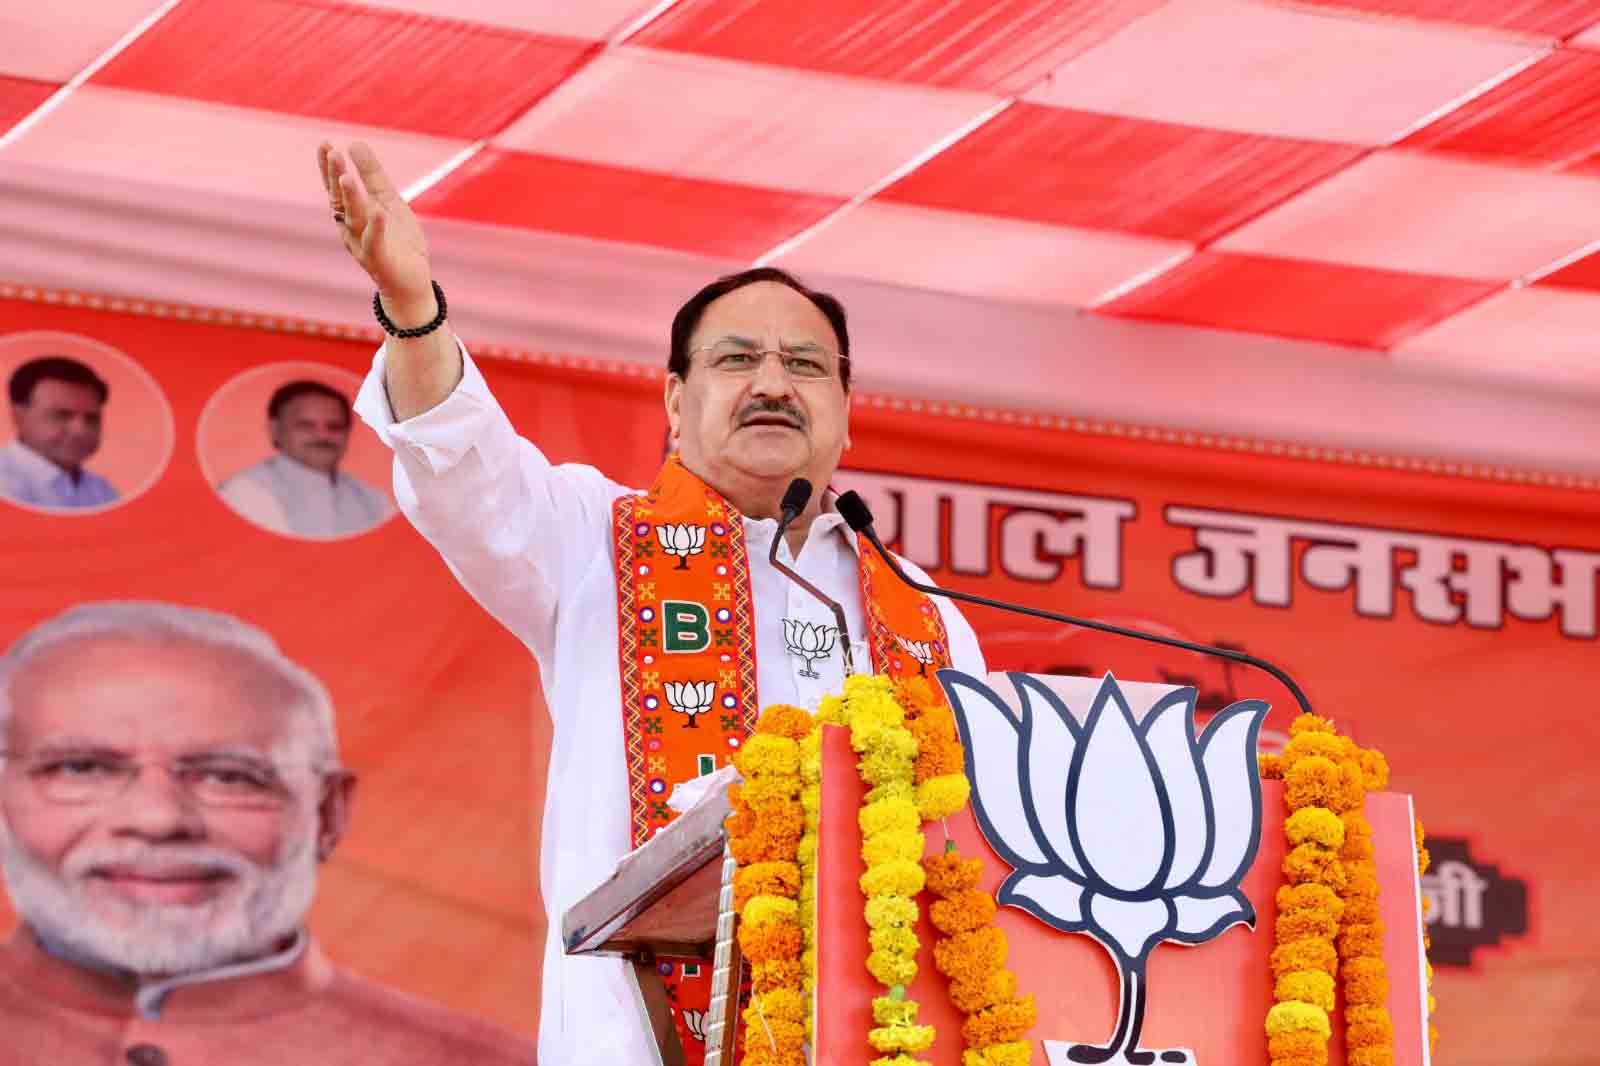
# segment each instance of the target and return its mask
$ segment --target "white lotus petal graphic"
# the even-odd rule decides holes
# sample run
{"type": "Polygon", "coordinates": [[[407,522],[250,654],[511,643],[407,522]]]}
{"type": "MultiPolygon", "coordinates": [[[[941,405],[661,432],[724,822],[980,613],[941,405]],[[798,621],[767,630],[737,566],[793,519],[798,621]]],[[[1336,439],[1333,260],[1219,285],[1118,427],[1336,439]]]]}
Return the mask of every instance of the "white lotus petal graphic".
{"type": "Polygon", "coordinates": [[[940,676],[955,711],[966,755],[966,770],[972,786],[972,804],[986,837],[1003,859],[1015,868],[1047,868],[1050,862],[1030,827],[1017,779],[1019,752],[1018,726],[999,699],[988,687],[952,670],[940,676]]]}
{"type": "Polygon", "coordinates": [[[1146,889],[1157,876],[1169,844],[1163,825],[1162,800],[1147,750],[1118,688],[1103,685],[1080,739],[1072,786],[1076,790],[1071,818],[1087,876],[1097,878],[1119,891],[1134,892],[1146,889]]]}
{"type": "Polygon", "coordinates": [[[1178,933],[1191,937],[1199,937],[1218,932],[1234,924],[1254,922],[1254,908],[1239,892],[1233,892],[1225,895],[1207,898],[1180,895],[1172,898],[1176,913],[1175,926],[1178,933]]]}
{"type": "Polygon", "coordinates": [[[1216,829],[1210,858],[1197,883],[1203,888],[1219,888],[1237,881],[1255,855],[1259,839],[1259,818],[1253,815],[1260,803],[1260,787],[1255,758],[1256,740],[1269,706],[1260,700],[1241,701],[1218,713],[1208,725],[1200,741],[1202,766],[1215,817],[1216,829]]]}
{"type": "Polygon", "coordinates": [[[1010,676],[1018,696],[1022,715],[1020,734],[1022,761],[1019,775],[1029,791],[1033,814],[1038,822],[1041,842],[1053,857],[1080,879],[1084,876],[1082,865],[1072,847],[1067,806],[1067,786],[1073,758],[1078,742],[1069,724],[1070,712],[1049,689],[1023,674],[1013,672],[1010,676]]]}
{"type": "Polygon", "coordinates": [[[798,633],[798,622],[790,618],[783,618],[783,622],[786,644],[793,646],[798,644],[799,640],[798,633]]]}
{"type": "Polygon", "coordinates": [[[1103,895],[1090,895],[1087,900],[1088,916],[1096,929],[1111,937],[1128,958],[1138,958],[1169,929],[1172,915],[1164,898],[1129,901],[1103,895]]]}
{"type": "Polygon", "coordinates": [[[825,655],[830,654],[836,645],[837,635],[834,627],[824,626],[818,626],[818,649],[820,654],[825,655]]]}
{"type": "Polygon", "coordinates": [[[1025,905],[1033,913],[1058,928],[1080,928],[1085,921],[1084,908],[1086,893],[1084,886],[1067,877],[1059,876],[1043,876],[1015,873],[1004,882],[995,899],[1003,905],[1009,903],[1025,905]]]}
{"type": "Polygon", "coordinates": [[[1193,690],[1182,690],[1158,704],[1143,722],[1144,738],[1155,760],[1158,775],[1167,792],[1168,804],[1173,821],[1174,852],[1171,867],[1163,882],[1164,888],[1173,888],[1186,883],[1193,878],[1206,856],[1211,834],[1205,793],[1198,763],[1198,748],[1193,738],[1192,716],[1195,694],[1193,690]]]}
{"type": "Polygon", "coordinates": [[[675,682],[666,682],[664,686],[665,693],[669,702],[674,705],[679,705],[685,702],[684,695],[681,683],[675,682]]]}
{"type": "Polygon", "coordinates": [[[697,551],[703,549],[706,535],[706,527],[696,525],[689,528],[690,535],[689,545],[691,549],[697,551]]]}

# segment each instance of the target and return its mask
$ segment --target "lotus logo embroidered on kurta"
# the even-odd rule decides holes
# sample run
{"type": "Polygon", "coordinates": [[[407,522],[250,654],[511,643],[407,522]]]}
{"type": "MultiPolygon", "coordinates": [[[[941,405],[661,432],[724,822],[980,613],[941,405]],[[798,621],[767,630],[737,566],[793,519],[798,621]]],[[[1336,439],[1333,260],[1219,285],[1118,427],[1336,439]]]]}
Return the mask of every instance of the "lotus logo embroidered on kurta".
{"type": "Polygon", "coordinates": [[[714,698],[715,690],[713,681],[666,682],[663,687],[669,704],[673,710],[688,717],[687,728],[697,728],[696,718],[710,709],[714,698]]]}
{"type": "Polygon", "coordinates": [[[919,673],[926,674],[926,668],[934,662],[934,654],[932,642],[910,640],[897,634],[895,638],[901,648],[914,660],[919,664],[919,673]]]}
{"type": "Polygon", "coordinates": [[[816,679],[820,676],[815,672],[813,664],[830,656],[837,644],[838,634],[835,627],[788,618],[783,618],[786,648],[790,653],[802,658],[805,664],[799,672],[800,676],[816,679]]]}
{"type": "MultiPolygon", "coordinates": [[[[1145,966],[1151,951],[1162,941],[1202,944],[1237,923],[1254,924],[1255,912],[1238,885],[1254,860],[1260,838],[1260,788],[1255,759],[1256,740],[1268,707],[1261,700],[1240,701],[1218,713],[1197,740],[1194,727],[1195,690],[1183,688],[1163,696],[1139,722],[1115,678],[1107,674],[1081,724],[1056,693],[1028,674],[1009,674],[1021,705],[1017,718],[987,684],[948,669],[939,675],[951,699],[966,750],[975,815],[988,842],[1013,869],[996,894],[998,903],[1018,906],[1057,930],[1090,934],[1113,955],[1121,972],[1122,995],[1116,1032],[1107,1046],[1074,1045],[1064,1048],[1067,1061],[1092,1064],[1123,1054],[1131,1062],[1153,1062],[1157,1056],[1137,1049],[1145,1005],[1145,966]]],[[[1163,1062],[1192,1062],[1177,1050],[1161,1055],[1163,1062]]]]}
{"type": "Polygon", "coordinates": [[[687,569],[689,556],[700,554],[705,548],[706,526],[684,523],[676,524],[658,524],[655,528],[658,541],[665,553],[679,558],[677,569],[687,569]]]}

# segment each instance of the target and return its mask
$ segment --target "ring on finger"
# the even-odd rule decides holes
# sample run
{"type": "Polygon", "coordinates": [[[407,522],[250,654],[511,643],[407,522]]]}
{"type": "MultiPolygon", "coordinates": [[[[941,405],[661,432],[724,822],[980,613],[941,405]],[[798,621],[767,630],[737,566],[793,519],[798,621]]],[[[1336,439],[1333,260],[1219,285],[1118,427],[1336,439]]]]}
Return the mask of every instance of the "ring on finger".
{"type": "Polygon", "coordinates": [[[333,219],[337,225],[344,226],[348,224],[347,218],[343,210],[335,210],[333,213],[333,219]]]}

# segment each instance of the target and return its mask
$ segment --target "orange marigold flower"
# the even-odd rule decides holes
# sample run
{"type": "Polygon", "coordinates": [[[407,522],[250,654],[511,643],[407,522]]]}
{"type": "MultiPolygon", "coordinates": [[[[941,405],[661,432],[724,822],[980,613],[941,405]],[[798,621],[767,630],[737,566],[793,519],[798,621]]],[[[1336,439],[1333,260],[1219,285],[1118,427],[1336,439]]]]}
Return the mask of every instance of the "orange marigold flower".
{"type": "Polygon", "coordinates": [[[753,1005],[744,1010],[743,1017],[747,1034],[744,1038],[747,1057],[751,1053],[759,1052],[783,1056],[801,1053],[805,1040],[804,1024],[767,1016],[765,1021],[753,1005]]]}
{"type": "Polygon", "coordinates": [[[1385,1008],[1377,1007],[1351,1008],[1362,1011],[1367,1017],[1356,1019],[1346,1017],[1347,1026],[1346,1033],[1347,1045],[1352,1048],[1381,1046],[1388,1048],[1392,1046],[1394,1032],[1392,1022],[1385,1008]]]}
{"type": "Polygon", "coordinates": [[[796,741],[804,739],[817,725],[816,721],[808,711],[791,705],[774,704],[769,706],[761,713],[756,729],[760,733],[783,736],[796,741]]]}
{"type": "Polygon", "coordinates": [[[1310,909],[1330,912],[1337,920],[1344,908],[1344,904],[1333,890],[1324,885],[1316,883],[1299,884],[1282,886],[1276,891],[1275,902],[1280,913],[1295,910],[1310,909]]]}
{"type": "Polygon", "coordinates": [[[1426,839],[1423,823],[1419,820],[1415,820],[1414,827],[1415,847],[1418,861],[1419,875],[1427,872],[1431,863],[1431,856],[1425,844],[1426,839]]]}
{"type": "Polygon", "coordinates": [[[805,1020],[808,1010],[805,996],[800,990],[791,988],[779,988],[771,990],[756,992],[753,997],[754,1001],[759,1001],[761,1012],[769,1022],[777,1018],[801,1024],[805,1020]]]}
{"type": "Polygon", "coordinates": [[[1033,995],[1003,1001],[970,1016],[963,1025],[962,1032],[969,1047],[977,1048],[1020,1040],[1037,1022],[1037,1011],[1033,995]]]}
{"type": "Polygon", "coordinates": [[[1000,969],[966,980],[952,980],[947,988],[951,1003],[964,1014],[972,1014],[1001,1002],[1015,997],[1017,990],[1017,978],[1010,970],[1000,969]]]}
{"type": "Polygon", "coordinates": [[[1381,956],[1383,951],[1383,925],[1379,924],[1355,924],[1347,925],[1338,936],[1337,947],[1341,958],[1348,959],[1363,956],[1381,956]]]}
{"type": "Polygon", "coordinates": [[[1259,776],[1265,780],[1281,780],[1284,774],[1281,756],[1277,754],[1259,753],[1257,759],[1259,776]]]}
{"type": "Polygon", "coordinates": [[[1374,872],[1369,864],[1355,864],[1347,870],[1346,884],[1341,893],[1347,901],[1354,899],[1378,899],[1380,895],[1380,887],[1374,872]]]}
{"type": "Polygon", "coordinates": [[[996,900],[988,893],[976,888],[964,890],[932,903],[930,907],[930,920],[937,930],[947,935],[971,931],[988,924],[993,918],[997,909],[996,900]]]}
{"type": "Polygon", "coordinates": [[[962,857],[958,852],[943,852],[922,859],[927,876],[926,887],[938,895],[948,897],[958,892],[976,887],[982,875],[982,863],[980,859],[962,857]]]}
{"type": "Polygon", "coordinates": [[[1393,1066],[1393,1052],[1390,1046],[1370,1046],[1368,1047],[1352,1047],[1347,1050],[1346,1059],[1347,1066],[1393,1066]]]}
{"type": "Polygon", "coordinates": [[[1308,938],[1334,939],[1339,931],[1339,919],[1335,914],[1325,910],[1308,908],[1279,913],[1276,922],[1276,937],[1279,943],[1308,938]]]}
{"type": "Polygon", "coordinates": [[[782,807],[797,801],[800,785],[799,778],[792,775],[778,775],[745,781],[742,786],[740,797],[743,804],[759,814],[770,808],[782,807]]]}
{"type": "MultiPolygon", "coordinates": [[[[1380,921],[1380,909],[1377,900],[1369,897],[1350,897],[1345,903],[1343,921],[1350,925],[1371,924],[1380,921]]],[[[1422,900],[1426,903],[1425,895],[1422,900]]]]}
{"type": "Polygon", "coordinates": [[[798,956],[793,958],[777,958],[754,964],[752,968],[752,984],[758,988],[799,987],[806,976],[804,965],[798,956]]]}
{"type": "Polygon", "coordinates": [[[1310,806],[1321,806],[1333,809],[1342,794],[1343,776],[1337,764],[1322,756],[1308,756],[1286,765],[1285,774],[1286,788],[1285,799],[1289,809],[1296,810],[1310,806]]]}
{"type": "Polygon", "coordinates": [[[953,981],[970,981],[1005,965],[1007,951],[1007,943],[1004,934],[998,927],[990,926],[939,940],[934,945],[935,968],[953,981]]]}
{"type": "Polygon", "coordinates": [[[1359,752],[1358,760],[1360,764],[1366,789],[1370,791],[1379,791],[1388,787],[1390,774],[1388,762],[1382,752],[1375,749],[1364,749],[1359,752]]]}
{"type": "Polygon", "coordinates": [[[1270,1037],[1268,1041],[1269,1055],[1273,1063],[1317,1063],[1325,1065],[1328,1060],[1327,1042],[1314,1032],[1296,1031],[1270,1037]]]}
{"type": "Polygon", "coordinates": [[[1331,720],[1314,714],[1302,713],[1293,720],[1290,727],[1290,734],[1292,738],[1308,733],[1333,733],[1335,728],[1331,720]]]}
{"type": "Polygon", "coordinates": [[[1319,757],[1338,762],[1353,754],[1353,747],[1348,739],[1331,732],[1303,732],[1292,736],[1282,753],[1286,773],[1291,772],[1296,764],[1306,758],[1319,757]]]}
{"type": "Polygon", "coordinates": [[[1313,882],[1323,884],[1339,890],[1345,885],[1345,873],[1343,865],[1336,852],[1331,849],[1312,843],[1295,846],[1285,857],[1281,865],[1282,871],[1288,881],[1295,884],[1313,882]]]}
{"type": "Polygon", "coordinates": [[[753,964],[782,959],[798,959],[802,950],[803,936],[798,922],[778,921],[760,926],[751,926],[741,923],[739,927],[739,943],[744,954],[753,964]]]}
{"type": "Polygon", "coordinates": [[[770,1048],[763,1037],[759,1046],[747,1045],[741,1047],[741,1066],[805,1066],[803,1048],[790,1053],[782,1053],[770,1048]]]}
{"type": "Polygon", "coordinates": [[[734,906],[737,911],[743,911],[746,902],[754,896],[763,895],[798,898],[800,883],[800,870],[796,862],[774,861],[754,864],[736,869],[734,877],[734,906]]]}
{"type": "Polygon", "coordinates": [[[1322,970],[1333,976],[1338,973],[1338,956],[1332,944],[1320,939],[1304,939],[1278,945],[1270,955],[1270,965],[1275,978],[1297,971],[1322,970]]]}
{"type": "Polygon", "coordinates": [[[1370,1006],[1384,1005],[1389,987],[1384,960],[1380,957],[1362,957],[1345,960],[1339,970],[1347,1005],[1370,1006]]]}

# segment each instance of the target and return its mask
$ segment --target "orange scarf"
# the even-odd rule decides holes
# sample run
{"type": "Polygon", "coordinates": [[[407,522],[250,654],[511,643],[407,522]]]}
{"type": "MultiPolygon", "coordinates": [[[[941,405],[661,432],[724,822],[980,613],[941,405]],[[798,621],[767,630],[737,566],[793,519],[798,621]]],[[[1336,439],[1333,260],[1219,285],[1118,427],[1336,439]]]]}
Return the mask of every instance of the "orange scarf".
{"type": "MultiPolygon", "coordinates": [[[[665,803],[674,785],[725,766],[756,724],[760,709],[757,687],[755,619],[745,532],[741,515],[713,489],[686,469],[674,453],[646,495],[623,495],[613,505],[622,709],[630,795],[632,843],[636,848],[676,815],[665,803]]],[[[861,592],[873,671],[896,677],[926,673],[950,665],[948,638],[940,613],[930,598],[897,580],[869,542],[859,544],[861,592]]],[[[703,1009],[709,997],[709,965],[675,966],[662,961],[690,1066],[699,1063],[704,1049],[683,1016],[686,1010],[703,1009]]]]}

